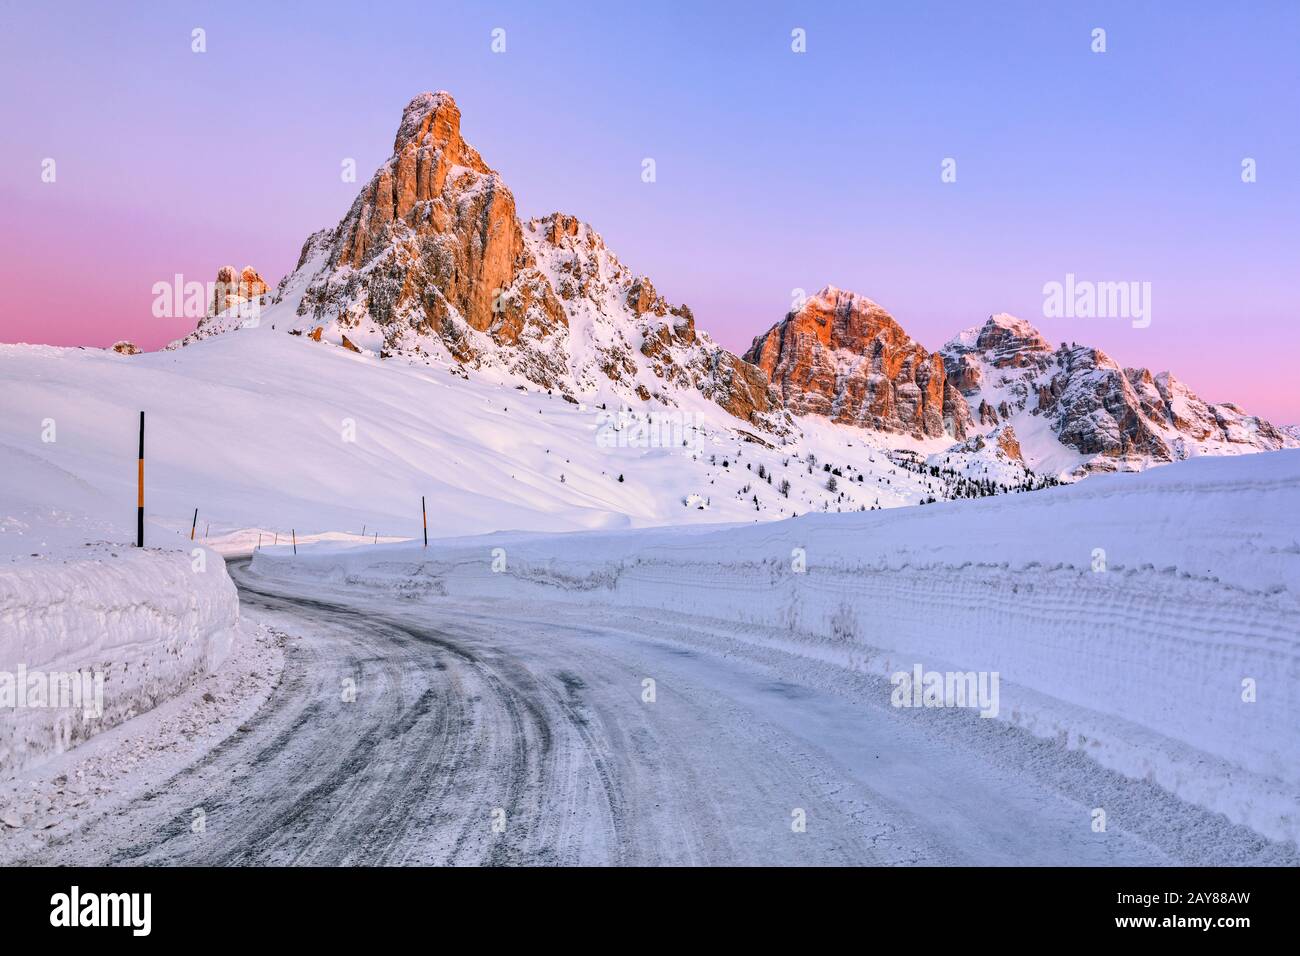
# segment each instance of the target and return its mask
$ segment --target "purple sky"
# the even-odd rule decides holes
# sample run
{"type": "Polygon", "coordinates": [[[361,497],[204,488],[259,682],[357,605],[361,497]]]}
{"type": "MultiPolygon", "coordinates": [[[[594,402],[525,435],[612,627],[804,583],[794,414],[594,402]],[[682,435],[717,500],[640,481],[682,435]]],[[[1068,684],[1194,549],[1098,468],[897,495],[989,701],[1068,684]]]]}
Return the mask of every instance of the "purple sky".
{"type": "Polygon", "coordinates": [[[159,4],[7,4],[0,39],[0,198],[6,223],[0,235],[0,340],[103,346],[123,337],[153,348],[188,331],[193,322],[151,317],[152,284],[178,273],[206,283],[222,263],[253,264],[272,283],[293,266],[307,233],[336,222],[389,149],[402,106],[419,90],[446,88],[458,98],[465,135],[511,186],[523,217],[563,209],[593,223],[624,262],[694,309],[699,324],[737,352],[785,313],[793,290],[833,284],[874,297],[929,349],[997,310],[1034,322],[1049,339],[1094,343],[1123,364],[1171,369],[1208,400],[1231,400],[1279,422],[1300,421],[1296,300],[1300,247],[1300,3],[1234,4],[717,3],[696,11],[665,3],[159,4]],[[1043,285],[1070,272],[1082,279],[1151,282],[1153,321],[1043,318],[1043,285]],[[354,157],[360,183],[342,183],[339,163],[354,157]],[[807,30],[807,54],[790,52],[792,28],[807,30]],[[939,181],[943,158],[957,159],[957,183],[939,181]],[[207,30],[207,53],[191,53],[192,28],[207,30]],[[1107,52],[1090,52],[1092,28],[1106,28],[1107,52]],[[1241,182],[1242,158],[1257,160],[1258,182],[1241,182]],[[658,182],[641,182],[642,158],[656,159],[658,182]],[[492,28],[506,29],[506,53],[490,52],[492,28]],[[43,159],[56,160],[56,182],[41,182],[43,159]]]}

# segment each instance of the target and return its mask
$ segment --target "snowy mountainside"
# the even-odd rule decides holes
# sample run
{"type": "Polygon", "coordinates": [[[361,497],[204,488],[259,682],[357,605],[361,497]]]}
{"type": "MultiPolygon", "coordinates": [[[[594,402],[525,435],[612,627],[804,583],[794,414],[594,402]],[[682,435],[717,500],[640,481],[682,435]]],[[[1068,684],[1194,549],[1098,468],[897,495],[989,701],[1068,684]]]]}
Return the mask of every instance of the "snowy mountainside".
{"type": "Polygon", "coordinates": [[[975,431],[1012,425],[1020,436],[1027,462],[1047,471],[1136,471],[1152,465],[1206,455],[1237,455],[1298,446],[1296,438],[1229,403],[1207,404],[1168,371],[1153,376],[1147,369],[1123,368],[1102,351],[1070,342],[1054,349],[1033,325],[1012,316],[998,313],[980,326],[965,330],[941,349],[949,378],[957,386],[971,410],[975,431]]]}
{"type": "MultiPolygon", "coordinates": [[[[782,438],[753,430],[698,392],[679,391],[675,405],[569,402],[558,392],[525,387],[511,373],[352,352],[328,341],[285,334],[281,317],[295,318],[290,299],[265,309],[258,325],[203,339],[182,349],[123,357],[102,350],[0,345],[0,366],[5,376],[0,442],[60,469],[99,494],[98,512],[133,518],[138,411],[148,412],[146,509],[151,521],[187,532],[195,507],[217,534],[243,528],[419,536],[419,497],[427,497],[433,534],[470,534],[509,529],[555,531],[686,523],[768,520],[818,510],[831,512],[893,507],[966,493],[951,476],[900,466],[888,456],[900,444],[923,458],[945,450],[945,441],[917,442],[810,420],[797,436],[782,438]],[[57,421],[57,441],[41,441],[41,421],[57,421]]],[[[60,494],[52,484],[49,504],[56,507],[60,494]]]]}
{"type": "Polygon", "coordinates": [[[635,274],[621,263],[591,226],[561,212],[526,223],[523,236],[540,269],[561,298],[568,321],[569,379],[580,394],[610,395],[625,400],[656,401],[670,406],[679,404],[681,395],[698,392],[737,418],[771,434],[788,435],[792,428],[789,414],[780,408],[762,372],[718,346],[703,330],[697,330],[692,312],[686,305],[672,306],[659,295],[648,277],[635,274]]]}
{"type": "Polygon", "coordinates": [[[948,437],[956,453],[972,435],[993,438],[1008,458],[1023,460],[1031,469],[1061,478],[1077,478],[1093,472],[1130,471],[1201,455],[1243,454],[1298,446],[1295,437],[1229,403],[1206,404],[1168,371],[1155,375],[1144,369],[1122,368],[1102,351],[1073,343],[1054,349],[1031,323],[1003,313],[991,316],[984,325],[966,330],[933,354],[917,343],[881,305],[854,292],[828,286],[789,311],[784,319],[756,338],[744,357],[769,375],[785,406],[797,416],[822,416],[842,424],[920,438],[948,437]]]}
{"type": "Polygon", "coordinates": [[[912,338],[882,306],[856,293],[829,286],[800,303],[737,358],[697,328],[689,306],[668,304],[649,280],[623,265],[591,226],[561,212],[523,222],[508,186],[461,134],[461,113],[449,92],[418,94],[403,110],[389,159],[375,172],[338,225],[307,238],[295,270],[269,296],[256,270],[221,269],[217,285],[239,293],[213,299],[232,307],[204,318],[182,346],[265,322],[279,330],[381,358],[428,364],[558,393],[571,402],[649,411],[667,407],[689,413],[701,395],[769,442],[795,437],[813,417],[880,434],[897,448],[938,442],[994,486],[1035,486],[1038,473],[1066,480],[1097,471],[1133,470],[1190,457],[1272,450],[1299,444],[1295,438],[1230,404],[1207,405],[1170,374],[1122,368],[1097,349],[1065,344],[1055,351],[1028,322],[999,314],[932,353],[912,338]]]}

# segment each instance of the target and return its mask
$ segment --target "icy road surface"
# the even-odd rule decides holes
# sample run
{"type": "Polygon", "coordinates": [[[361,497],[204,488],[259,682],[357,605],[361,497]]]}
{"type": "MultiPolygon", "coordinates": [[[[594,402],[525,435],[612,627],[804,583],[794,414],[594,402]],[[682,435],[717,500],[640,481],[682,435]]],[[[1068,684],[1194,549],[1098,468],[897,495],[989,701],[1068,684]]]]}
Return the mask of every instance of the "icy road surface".
{"type": "Polygon", "coordinates": [[[1022,732],[966,712],[901,711],[888,708],[887,682],[863,675],[857,688],[819,678],[816,664],[801,663],[796,683],[775,650],[746,648],[702,629],[684,641],[683,624],[640,611],[504,606],[500,602],[416,604],[391,595],[350,588],[308,597],[251,574],[245,560],[231,563],[245,614],[291,634],[282,683],[237,733],[114,812],[55,842],[28,863],[195,864],[1152,864],[1227,860],[1214,848],[1255,843],[1247,831],[1022,732]],[[1091,811],[1100,802],[1111,809],[1108,832],[1093,833],[1091,811]],[[655,701],[642,700],[645,679],[655,680],[655,701]],[[191,825],[198,807],[204,815],[201,833],[191,825]]]}

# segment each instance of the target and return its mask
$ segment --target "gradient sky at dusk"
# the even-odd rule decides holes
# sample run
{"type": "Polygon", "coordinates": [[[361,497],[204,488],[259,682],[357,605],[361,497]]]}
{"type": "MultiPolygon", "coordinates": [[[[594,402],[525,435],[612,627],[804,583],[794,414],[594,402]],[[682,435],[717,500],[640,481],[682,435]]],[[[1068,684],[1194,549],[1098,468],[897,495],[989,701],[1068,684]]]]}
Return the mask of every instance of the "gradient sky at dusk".
{"type": "Polygon", "coordinates": [[[151,317],[152,285],[177,273],[206,283],[221,264],[254,265],[272,283],[292,268],[308,233],[335,224],[390,148],[402,107],[419,90],[446,88],[457,97],[465,135],[513,189],[522,217],[563,209],[593,223],[620,258],[737,352],[785,313],[793,290],[833,284],[872,296],[928,349],[999,310],[1029,318],[1051,340],[1097,344],[1122,364],[1171,369],[1209,401],[1231,400],[1279,422],[1299,422],[1297,278],[1300,273],[1300,3],[625,3],[546,3],[4,4],[0,44],[0,277],[0,340],[105,346],[122,337],[153,348],[190,330],[193,321],[151,317]],[[1044,319],[1042,286],[1070,272],[1084,279],[1152,282],[1152,325],[1139,330],[1123,319],[1044,319]],[[807,29],[808,53],[790,52],[791,28],[807,29]],[[1089,51],[1092,28],[1107,29],[1108,53],[1089,51]],[[1242,157],[1258,161],[1258,183],[1241,183],[1242,157]],[[940,183],[940,162],[957,158],[958,182],[940,183]],[[340,181],[343,158],[356,158],[359,183],[340,181]],[[192,28],[207,30],[207,53],[190,52],[192,28]],[[507,53],[490,52],[492,28],[506,29],[507,53]],[[656,159],[658,182],[641,182],[642,158],[656,159]],[[57,183],[41,183],[41,161],[57,160],[57,183]]]}

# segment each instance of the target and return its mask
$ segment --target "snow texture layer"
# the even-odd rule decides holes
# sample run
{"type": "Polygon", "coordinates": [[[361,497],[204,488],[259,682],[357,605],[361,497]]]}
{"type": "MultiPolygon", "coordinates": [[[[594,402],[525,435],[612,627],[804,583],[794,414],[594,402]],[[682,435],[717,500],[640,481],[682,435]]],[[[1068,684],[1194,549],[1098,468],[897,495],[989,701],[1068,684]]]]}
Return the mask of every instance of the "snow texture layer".
{"type": "Polygon", "coordinates": [[[103,676],[103,715],[86,717],[87,707],[19,707],[0,726],[0,772],[20,768],[52,752],[59,752],[166,700],[217,668],[231,648],[238,616],[238,597],[220,558],[209,553],[206,571],[195,572],[189,554],[98,545],[83,549],[86,554],[37,564],[0,565],[0,672],[85,673],[103,676]]]}
{"type": "Polygon", "coordinates": [[[231,648],[238,616],[238,596],[219,555],[151,526],[146,529],[146,544],[165,540],[169,547],[137,549],[128,544],[134,534],[109,517],[115,513],[108,500],[85,482],[27,452],[1,447],[6,465],[0,494],[0,712],[0,773],[6,774],[41,761],[166,700],[216,668],[231,648]],[[52,675],[90,692],[76,699],[65,682],[61,698],[49,691],[52,675]]]}
{"type": "Polygon", "coordinates": [[[696,528],[542,536],[513,534],[432,542],[427,551],[405,545],[343,548],[322,543],[294,557],[284,548],[259,551],[253,563],[257,573],[391,588],[404,598],[478,597],[670,610],[705,621],[729,621],[751,640],[772,642],[815,660],[881,676],[913,669],[999,672],[1001,718],[1134,778],[1143,779],[1275,841],[1300,839],[1300,634],[1300,527],[1300,453],[1287,451],[1241,459],[1202,459],[1138,475],[1114,475],[1026,495],[853,515],[814,515],[782,523],[720,529],[696,528]]]}

